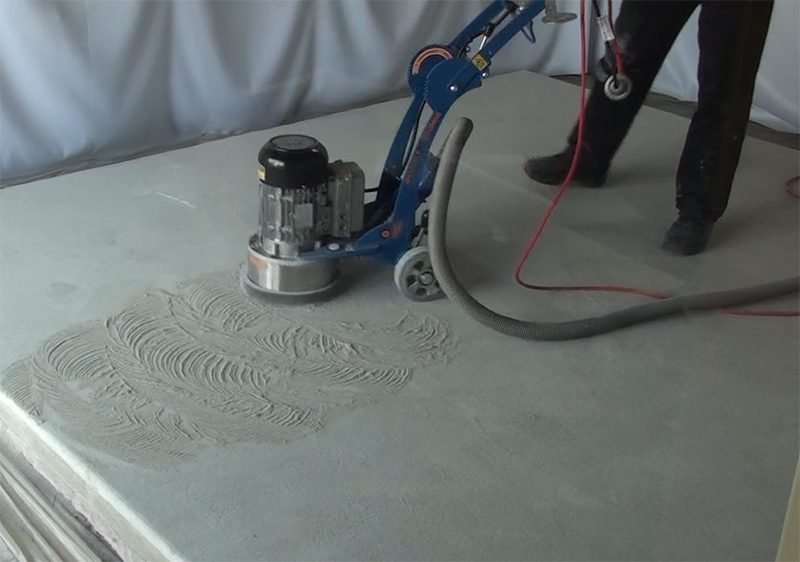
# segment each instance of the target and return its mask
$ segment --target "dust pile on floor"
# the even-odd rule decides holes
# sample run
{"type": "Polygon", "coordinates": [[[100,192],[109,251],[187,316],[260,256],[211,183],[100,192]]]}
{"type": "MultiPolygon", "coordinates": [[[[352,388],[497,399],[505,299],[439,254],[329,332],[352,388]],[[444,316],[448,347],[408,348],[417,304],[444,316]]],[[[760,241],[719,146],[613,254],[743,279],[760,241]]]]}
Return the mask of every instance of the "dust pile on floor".
{"type": "Polygon", "coordinates": [[[50,337],[35,355],[10,365],[0,386],[39,421],[51,420],[70,437],[120,459],[139,464],[157,464],[188,458],[211,444],[237,442],[287,442],[322,428],[327,420],[346,411],[386,397],[406,387],[415,367],[448,360],[454,346],[445,323],[430,317],[415,317],[403,311],[392,323],[344,322],[334,317],[326,305],[283,308],[254,302],[241,293],[237,275],[225,272],[182,283],[175,292],[153,291],[144,294],[108,320],[80,325],[50,337]]]}

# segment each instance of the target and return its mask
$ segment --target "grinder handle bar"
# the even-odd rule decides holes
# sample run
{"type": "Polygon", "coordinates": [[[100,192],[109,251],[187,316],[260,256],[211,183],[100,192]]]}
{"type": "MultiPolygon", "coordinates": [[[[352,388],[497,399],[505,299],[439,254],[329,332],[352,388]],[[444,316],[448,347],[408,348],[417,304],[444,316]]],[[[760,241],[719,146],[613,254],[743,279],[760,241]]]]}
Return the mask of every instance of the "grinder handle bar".
{"type": "MultiPolygon", "coordinates": [[[[364,206],[364,229],[356,239],[328,248],[323,248],[299,255],[301,259],[333,259],[367,256],[394,265],[409,248],[417,230],[417,211],[431,193],[439,159],[430,153],[434,139],[451,106],[464,94],[481,86],[489,71],[493,59],[520,31],[533,42],[532,21],[547,8],[554,10],[552,0],[532,0],[524,1],[494,0],[447,45],[432,45],[419,50],[409,65],[408,81],[413,97],[392,143],[377,187],[368,191],[376,192],[376,199],[364,206]],[[420,119],[425,108],[431,115],[416,139],[420,119]],[[471,53],[471,45],[478,37],[481,41],[477,52],[471,53]]],[[[569,18],[557,18],[557,24],[569,18]]]]}

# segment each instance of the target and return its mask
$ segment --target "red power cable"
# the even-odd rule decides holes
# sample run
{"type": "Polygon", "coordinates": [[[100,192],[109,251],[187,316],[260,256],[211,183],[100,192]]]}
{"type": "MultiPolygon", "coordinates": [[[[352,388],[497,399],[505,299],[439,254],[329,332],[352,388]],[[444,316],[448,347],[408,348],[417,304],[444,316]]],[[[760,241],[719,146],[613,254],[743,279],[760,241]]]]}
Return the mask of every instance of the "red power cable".
{"type": "Polygon", "coordinates": [[[624,75],[625,71],[624,63],[620,47],[619,46],[613,21],[613,6],[612,4],[613,0],[607,0],[607,14],[609,26],[614,36],[611,42],[612,50],[615,57],[616,73],[624,75]]]}
{"type": "MultiPolygon", "coordinates": [[[[581,73],[580,100],[576,149],[566,178],[550,202],[515,269],[515,282],[524,288],[541,291],[576,291],[624,293],[637,295],[659,300],[669,298],[669,295],[635,287],[611,285],[542,285],[525,282],[521,277],[522,271],[533,250],[542,236],[558,204],[570,185],[578,166],[584,134],[586,85],[586,35],[585,0],[580,0],[581,73]]],[[[719,311],[727,314],[745,316],[793,317],[800,316],[800,310],[770,310],[736,309],[719,311]]],[[[609,17],[611,17],[611,0],[608,0],[609,8],[609,17]]]]}

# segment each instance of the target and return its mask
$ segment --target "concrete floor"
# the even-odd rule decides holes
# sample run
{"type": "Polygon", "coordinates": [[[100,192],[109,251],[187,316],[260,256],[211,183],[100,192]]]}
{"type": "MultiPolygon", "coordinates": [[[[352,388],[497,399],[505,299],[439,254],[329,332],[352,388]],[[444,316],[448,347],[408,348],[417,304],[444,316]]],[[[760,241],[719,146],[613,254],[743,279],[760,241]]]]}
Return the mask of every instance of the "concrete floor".
{"type": "MultiPolygon", "coordinates": [[[[447,301],[418,305],[408,303],[393,289],[390,270],[354,263],[359,279],[348,293],[315,309],[320,319],[392,321],[406,313],[431,315],[448,325],[455,350],[449,363],[417,367],[409,384],[394,395],[350,411],[303,438],[279,445],[242,441],[207,448],[194,457],[158,466],[118,458],[84,440],[68,437],[56,415],[38,424],[6,396],[0,396],[3,439],[14,444],[97,528],[124,559],[167,557],[193,560],[318,559],[615,559],[774,560],[798,452],[798,324],[796,319],[733,318],[716,314],[678,318],[580,342],[538,344],[505,338],[476,325],[447,301]]],[[[34,352],[48,336],[82,322],[109,317],[147,290],[174,290],[178,282],[213,272],[235,270],[243,258],[246,239],[256,226],[255,154],[270,132],[256,133],[0,191],[0,369],[34,352]]],[[[669,292],[720,288],[796,274],[798,267],[798,206],[783,190],[784,181],[799,173],[796,151],[748,138],[730,209],[706,253],[692,258],[671,257],[658,250],[661,236],[673,217],[674,172],[687,125],[685,118],[645,108],[618,159],[608,189],[574,190],[566,197],[525,275],[541,282],[622,282],[669,292]]],[[[575,113],[576,87],[526,72],[498,77],[460,101],[450,117],[471,116],[477,125],[460,170],[451,213],[451,247],[459,271],[479,299],[506,314],[555,320],[594,314],[638,301],[623,296],[534,294],[514,287],[510,273],[552,190],[526,181],[519,166],[526,156],[558,150],[575,113]]],[[[373,184],[406,103],[398,101],[285,127],[319,136],[335,158],[358,159],[373,184]]],[[[798,306],[793,298],[777,305],[798,306]]]]}

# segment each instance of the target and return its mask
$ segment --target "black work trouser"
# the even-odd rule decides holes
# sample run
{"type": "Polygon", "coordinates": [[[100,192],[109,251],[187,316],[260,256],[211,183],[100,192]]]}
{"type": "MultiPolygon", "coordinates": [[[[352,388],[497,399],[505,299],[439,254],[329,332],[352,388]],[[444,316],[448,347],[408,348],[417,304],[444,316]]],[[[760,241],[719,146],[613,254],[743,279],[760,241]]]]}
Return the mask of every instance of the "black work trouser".
{"type": "MultiPolygon", "coordinates": [[[[752,102],[755,81],[772,14],[773,0],[623,0],[615,27],[626,73],[634,85],[631,94],[624,101],[612,101],[605,97],[601,83],[594,87],[587,102],[584,138],[584,148],[588,166],[607,167],[623,141],[651,86],[677,36],[695,10],[700,6],[699,31],[698,105],[690,124],[677,174],[677,193],[676,204],[680,215],[718,220],[726,209],[745,134],[752,102]]],[[[600,67],[613,69],[613,54],[607,53],[600,67]]],[[[576,144],[577,128],[570,135],[570,145],[576,144]]]]}

